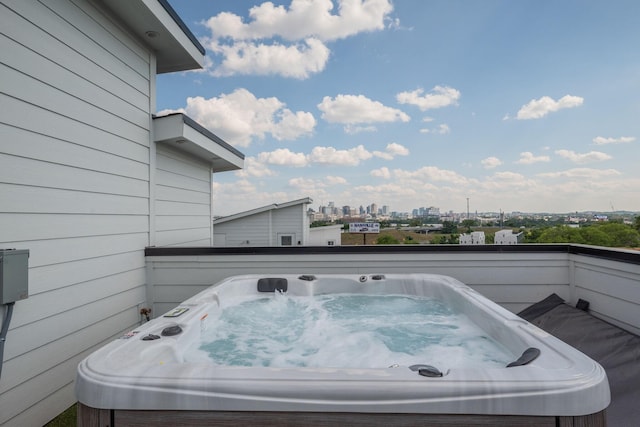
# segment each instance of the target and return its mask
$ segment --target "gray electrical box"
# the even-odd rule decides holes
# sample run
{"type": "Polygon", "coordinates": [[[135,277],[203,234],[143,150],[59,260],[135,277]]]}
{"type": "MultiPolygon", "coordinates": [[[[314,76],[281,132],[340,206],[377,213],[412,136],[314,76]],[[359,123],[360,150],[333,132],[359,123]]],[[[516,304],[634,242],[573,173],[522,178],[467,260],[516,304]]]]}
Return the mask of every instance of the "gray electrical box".
{"type": "Polygon", "coordinates": [[[0,304],[6,304],[28,298],[28,266],[29,250],[7,249],[0,249],[0,304]]]}

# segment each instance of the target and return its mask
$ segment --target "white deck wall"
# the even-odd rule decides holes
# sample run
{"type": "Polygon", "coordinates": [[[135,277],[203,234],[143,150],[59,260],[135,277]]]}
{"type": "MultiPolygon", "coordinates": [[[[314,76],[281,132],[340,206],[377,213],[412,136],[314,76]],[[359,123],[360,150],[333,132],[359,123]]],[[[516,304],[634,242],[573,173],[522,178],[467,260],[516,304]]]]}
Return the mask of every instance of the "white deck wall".
{"type": "Polygon", "coordinates": [[[157,144],[156,197],[155,215],[156,225],[156,246],[212,246],[211,223],[212,219],[211,210],[212,171],[208,163],[173,149],[166,144],[157,144]]]}
{"type": "Polygon", "coordinates": [[[555,292],[563,298],[570,299],[569,264],[568,254],[558,253],[427,253],[388,252],[380,253],[342,253],[338,251],[334,254],[320,253],[238,255],[240,254],[147,257],[149,267],[148,282],[155,315],[159,316],[173,308],[183,301],[209,286],[230,276],[246,274],[356,274],[425,273],[442,274],[454,277],[463,282],[512,311],[517,312],[555,292]]]}
{"type": "Polygon", "coordinates": [[[454,277],[513,312],[518,312],[554,292],[574,306],[580,297],[590,302],[590,313],[634,333],[640,333],[640,264],[560,252],[511,253],[503,252],[460,252],[341,253],[262,254],[222,254],[183,256],[148,256],[150,294],[154,302],[154,314],[161,315],[208,286],[231,276],[246,274],[360,274],[423,273],[442,274],[454,277]]]}
{"type": "Polygon", "coordinates": [[[150,131],[155,65],[153,56],[90,2],[78,0],[1,0],[0,11],[0,248],[30,249],[29,299],[16,302],[6,344],[0,389],[0,426],[40,426],[75,402],[73,387],[77,363],[94,349],[140,322],[139,307],[145,300],[145,264],[143,248],[149,244],[150,131]]]}

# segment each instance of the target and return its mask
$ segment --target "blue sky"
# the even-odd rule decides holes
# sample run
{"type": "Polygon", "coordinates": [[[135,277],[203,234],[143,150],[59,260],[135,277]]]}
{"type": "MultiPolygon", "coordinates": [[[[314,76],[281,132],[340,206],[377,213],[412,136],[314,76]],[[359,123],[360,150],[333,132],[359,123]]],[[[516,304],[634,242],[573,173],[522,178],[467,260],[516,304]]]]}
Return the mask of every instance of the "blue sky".
{"type": "Polygon", "coordinates": [[[237,0],[168,0],[208,52],[204,70],[158,76],[157,112],[183,111],[245,154],[245,170],[214,175],[214,215],[226,215],[270,204],[311,196],[314,208],[334,202],[336,206],[388,205],[392,211],[404,212],[422,206],[465,212],[468,197],[471,211],[570,212],[588,210],[640,210],[640,24],[640,3],[635,0],[590,1],[512,0],[297,0],[268,2],[237,0]]]}

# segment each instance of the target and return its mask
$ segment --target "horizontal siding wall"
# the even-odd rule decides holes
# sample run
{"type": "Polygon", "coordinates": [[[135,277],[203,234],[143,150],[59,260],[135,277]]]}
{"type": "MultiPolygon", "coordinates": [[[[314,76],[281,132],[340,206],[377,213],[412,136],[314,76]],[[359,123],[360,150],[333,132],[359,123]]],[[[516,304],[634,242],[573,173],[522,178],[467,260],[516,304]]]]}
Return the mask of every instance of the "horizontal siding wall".
{"type": "Polygon", "coordinates": [[[418,253],[385,253],[290,254],[282,255],[254,254],[239,255],[147,256],[147,262],[149,267],[147,279],[151,289],[154,316],[159,316],[200,291],[228,277],[245,274],[326,274],[421,273],[442,274],[454,277],[510,310],[517,312],[555,292],[563,298],[570,299],[568,257],[567,253],[418,253]]]}
{"type": "Polygon", "coordinates": [[[157,144],[156,201],[156,246],[211,246],[211,230],[212,226],[211,207],[211,169],[209,165],[201,160],[196,159],[171,148],[166,144],[157,144]]]}
{"type": "Polygon", "coordinates": [[[261,213],[218,224],[214,225],[213,232],[217,235],[226,235],[226,247],[237,247],[241,246],[266,247],[275,245],[275,237],[270,240],[270,226],[269,226],[271,211],[261,213]]]}
{"type": "Polygon", "coordinates": [[[139,310],[146,299],[144,247],[149,243],[150,53],[90,3],[80,0],[1,0],[0,5],[0,189],[0,248],[30,249],[29,299],[16,302],[6,344],[0,389],[0,425],[41,426],[76,401],[73,386],[78,362],[96,348],[140,322],[139,310]]]}
{"type": "Polygon", "coordinates": [[[272,231],[272,235],[274,246],[279,246],[280,244],[279,234],[290,234],[294,236],[293,245],[297,245],[298,242],[302,243],[304,239],[303,229],[305,216],[304,209],[304,205],[299,205],[283,208],[272,211],[272,223],[273,227],[272,231]]]}
{"type": "Polygon", "coordinates": [[[586,256],[572,255],[571,260],[573,291],[571,302],[575,304],[579,298],[590,302],[589,310],[592,314],[631,332],[640,335],[640,265],[636,264],[618,262],[586,256]]]}

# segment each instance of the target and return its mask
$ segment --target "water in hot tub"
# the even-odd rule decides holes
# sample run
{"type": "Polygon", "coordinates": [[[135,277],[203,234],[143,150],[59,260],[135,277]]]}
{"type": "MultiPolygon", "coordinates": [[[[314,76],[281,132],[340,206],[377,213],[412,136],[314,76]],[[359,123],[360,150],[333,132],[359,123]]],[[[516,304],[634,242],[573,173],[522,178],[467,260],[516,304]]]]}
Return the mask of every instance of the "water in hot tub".
{"type": "Polygon", "coordinates": [[[246,300],[225,308],[219,316],[208,323],[199,343],[185,355],[187,361],[212,361],[216,364],[235,366],[379,368],[397,365],[430,364],[441,370],[457,367],[502,367],[514,360],[514,356],[491,338],[465,315],[453,310],[438,300],[402,295],[365,295],[339,294],[304,297],[276,294],[267,298],[246,300]]]}

